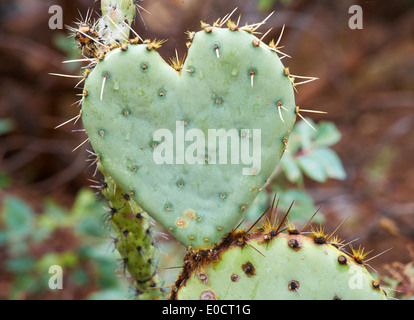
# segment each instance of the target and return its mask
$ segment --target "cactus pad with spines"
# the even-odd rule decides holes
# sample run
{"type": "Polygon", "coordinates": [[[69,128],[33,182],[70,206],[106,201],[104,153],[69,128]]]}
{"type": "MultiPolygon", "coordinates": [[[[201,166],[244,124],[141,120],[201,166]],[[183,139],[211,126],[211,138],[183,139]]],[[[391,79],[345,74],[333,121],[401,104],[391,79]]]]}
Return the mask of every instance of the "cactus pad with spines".
{"type": "Polygon", "coordinates": [[[101,0],[101,6],[102,16],[99,20],[99,25],[100,35],[102,39],[105,39],[105,42],[110,44],[115,42],[115,40],[122,42],[128,42],[130,31],[130,26],[134,20],[135,14],[135,5],[133,0],[101,0]]]}
{"type": "Polygon", "coordinates": [[[386,294],[380,287],[378,282],[373,279],[364,266],[348,255],[331,244],[318,244],[317,240],[298,234],[281,233],[271,239],[266,235],[259,233],[246,234],[241,231],[231,234],[219,245],[210,250],[190,251],[185,258],[183,271],[170,295],[170,299],[185,300],[337,300],[381,300],[386,299],[386,294]]]}
{"type": "MultiPolygon", "coordinates": [[[[209,27],[196,33],[187,58],[180,73],[168,66],[150,44],[134,44],[111,50],[96,66],[86,80],[82,114],[83,122],[102,166],[139,205],[186,246],[207,247],[217,242],[240,222],[243,214],[275,172],[296,117],[295,110],[294,91],[290,80],[283,71],[284,67],[276,53],[250,33],[245,31],[209,27]],[[215,150],[207,150],[208,129],[238,130],[240,140],[249,139],[251,156],[253,145],[253,129],[261,130],[261,145],[260,168],[254,168],[245,163],[232,164],[231,153],[228,153],[227,164],[213,164],[208,162],[216,151],[219,163],[219,142],[215,150]],[[187,133],[192,129],[200,129],[204,133],[207,153],[197,153],[198,159],[203,164],[179,164],[175,142],[181,132],[187,133]],[[154,133],[161,128],[172,132],[174,140],[174,164],[155,164],[153,152],[164,152],[160,146],[161,141],[154,141],[154,133]],[[250,130],[250,134],[242,134],[242,129],[250,130]],[[242,174],[246,167],[251,175],[242,174]]],[[[192,145],[194,141],[185,141],[186,148],[192,145]]],[[[229,138],[227,144],[230,151],[229,138]]]]}

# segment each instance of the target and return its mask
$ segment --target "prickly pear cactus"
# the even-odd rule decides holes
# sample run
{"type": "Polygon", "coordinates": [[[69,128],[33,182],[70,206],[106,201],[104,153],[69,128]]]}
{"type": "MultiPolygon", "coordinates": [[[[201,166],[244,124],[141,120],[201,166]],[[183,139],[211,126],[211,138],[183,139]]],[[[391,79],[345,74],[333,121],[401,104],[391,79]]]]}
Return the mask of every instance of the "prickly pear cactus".
{"type": "Polygon", "coordinates": [[[81,117],[95,152],[97,166],[106,178],[100,190],[110,206],[107,221],[114,227],[114,243],[122,258],[123,269],[133,278],[137,297],[143,299],[159,299],[163,297],[154,260],[156,250],[147,212],[188,248],[182,272],[170,293],[171,299],[386,299],[385,293],[364,267],[365,252],[357,250],[347,255],[341,242],[317,230],[308,238],[291,225],[283,225],[287,215],[277,227],[271,219],[263,226],[252,231],[234,230],[246,210],[274,175],[296,118],[301,110],[295,105],[294,92],[296,86],[317,79],[291,75],[280,61],[278,44],[273,41],[267,45],[253,34],[265,22],[241,27],[229,20],[231,14],[211,25],[202,23],[202,31],[189,33],[189,50],[187,59],[173,61],[169,67],[156,51],[164,41],[143,40],[134,31],[136,38],[129,41],[130,25],[134,18],[134,0],[102,0],[102,17],[93,24],[80,22],[79,29],[72,30],[88,66],[79,84],[85,80],[80,114],[62,125],[81,117]],[[306,79],[301,83],[295,83],[295,77],[306,79]],[[226,21],[228,28],[222,28],[226,21]]]}
{"type": "Polygon", "coordinates": [[[277,54],[251,33],[252,29],[223,28],[204,25],[204,30],[190,35],[193,41],[184,65],[177,67],[178,71],[166,64],[156,51],[160,43],[147,41],[143,44],[132,43],[111,50],[97,64],[86,80],[83,103],[82,120],[102,166],[135,201],[184,245],[196,247],[207,246],[217,242],[242,219],[243,214],[275,172],[296,117],[293,85],[277,54]],[[230,151],[222,157],[220,144],[230,151]],[[202,149],[193,147],[196,142],[198,147],[202,143],[202,149]],[[212,135],[211,129],[215,129],[217,135],[212,135]]]}
{"type": "Polygon", "coordinates": [[[105,175],[105,179],[100,189],[108,204],[108,212],[106,218],[106,222],[111,224],[114,233],[113,240],[114,247],[118,250],[122,258],[121,265],[123,274],[129,273],[133,281],[135,297],[142,300],[157,299],[161,299],[165,298],[164,293],[159,289],[154,289],[161,286],[156,266],[156,246],[154,236],[151,230],[151,218],[138,206],[131,200],[129,195],[122,190],[110,176],[101,168],[101,172],[105,175]]]}
{"type": "Polygon", "coordinates": [[[360,252],[353,252],[353,256],[346,254],[339,244],[326,241],[328,237],[320,234],[310,237],[302,236],[296,229],[292,234],[286,233],[278,233],[277,228],[263,229],[248,234],[244,231],[233,232],[226,237],[222,243],[209,250],[189,251],[184,260],[184,269],[171,292],[169,299],[186,300],[331,300],[349,299],[354,300],[381,300],[386,299],[386,293],[380,288],[379,281],[374,280],[364,267],[360,252]]]}

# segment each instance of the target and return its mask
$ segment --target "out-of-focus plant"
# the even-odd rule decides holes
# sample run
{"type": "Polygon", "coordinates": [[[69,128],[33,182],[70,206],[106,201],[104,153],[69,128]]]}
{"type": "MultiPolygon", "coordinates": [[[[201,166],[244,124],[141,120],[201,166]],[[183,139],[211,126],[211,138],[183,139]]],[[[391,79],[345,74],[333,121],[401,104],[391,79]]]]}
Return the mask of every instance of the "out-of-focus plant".
{"type": "Polygon", "coordinates": [[[258,4],[257,2],[258,8],[259,10],[264,12],[267,11],[271,10],[271,8],[276,4],[274,3],[279,2],[282,4],[286,4],[292,1],[290,0],[258,0],[258,4]]]}
{"type": "Polygon", "coordinates": [[[13,196],[5,197],[1,208],[0,221],[0,248],[5,250],[7,258],[2,263],[2,268],[12,276],[12,286],[8,293],[8,299],[21,299],[27,297],[39,297],[45,294],[52,293],[58,296],[60,290],[51,290],[48,285],[50,277],[49,268],[53,265],[59,265],[63,270],[63,285],[70,287],[70,295],[77,292],[84,295],[86,290],[87,294],[93,293],[93,297],[119,299],[128,297],[127,283],[119,281],[114,275],[118,266],[119,255],[108,247],[109,230],[102,229],[102,221],[103,203],[97,200],[90,190],[82,190],[78,195],[72,209],[68,211],[51,200],[45,202],[43,213],[36,214],[30,206],[21,199],[13,196]]]}

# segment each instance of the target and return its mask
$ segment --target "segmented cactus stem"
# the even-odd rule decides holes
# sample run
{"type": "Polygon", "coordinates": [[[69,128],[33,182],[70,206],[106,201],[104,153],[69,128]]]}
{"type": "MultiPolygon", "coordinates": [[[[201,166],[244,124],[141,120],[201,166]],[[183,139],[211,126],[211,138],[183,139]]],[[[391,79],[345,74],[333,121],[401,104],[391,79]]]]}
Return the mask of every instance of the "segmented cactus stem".
{"type": "Polygon", "coordinates": [[[102,194],[106,199],[108,206],[108,212],[106,216],[106,223],[110,223],[114,233],[113,242],[115,247],[121,255],[122,272],[126,275],[128,274],[134,279],[134,285],[135,295],[137,299],[146,300],[163,299],[166,297],[160,288],[160,281],[156,266],[156,254],[157,250],[152,234],[150,218],[131,198],[102,168],[101,170],[105,178],[103,185],[102,194]]]}

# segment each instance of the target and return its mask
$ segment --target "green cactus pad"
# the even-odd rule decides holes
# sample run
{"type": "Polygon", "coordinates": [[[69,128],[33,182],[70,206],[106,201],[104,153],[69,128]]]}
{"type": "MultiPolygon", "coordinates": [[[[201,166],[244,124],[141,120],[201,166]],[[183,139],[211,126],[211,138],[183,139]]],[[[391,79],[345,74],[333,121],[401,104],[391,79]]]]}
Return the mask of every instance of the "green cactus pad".
{"type": "Polygon", "coordinates": [[[99,21],[100,36],[104,39],[106,43],[114,43],[116,39],[122,42],[128,41],[130,32],[130,26],[134,20],[135,12],[135,5],[133,0],[101,0],[102,17],[99,21]]]}
{"type": "Polygon", "coordinates": [[[316,244],[315,240],[298,234],[280,234],[269,240],[262,234],[251,234],[246,236],[243,231],[229,236],[222,244],[210,250],[194,252],[189,252],[185,259],[185,267],[170,295],[170,299],[185,300],[301,300],[381,300],[386,299],[386,295],[380,287],[378,282],[373,279],[364,266],[348,255],[331,244],[316,244]]]}
{"type": "MultiPolygon", "coordinates": [[[[107,53],[105,59],[99,62],[86,81],[82,114],[83,122],[102,166],[137,203],[184,245],[196,247],[208,246],[217,242],[242,219],[243,214],[275,172],[283,153],[286,141],[296,119],[294,93],[291,81],[283,71],[284,67],[276,53],[263,43],[257,46],[258,39],[249,32],[215,28],[196,33],[181,74],[166,64],[156,51],[147,44],[130,44],[128,48],[115,49],[107,53]],[[255,168],[248,162],[243,163],[241,157],[233,165],[230,151],[223,159],[228,164],[212,164],[211,160],[215,152],[219,163],[219,138],[216,148],[208,150],[208,129],[224,129],[227,134],[233,128],[239,136],[239,146],[247,139],[251,155],[258,142],[254,145],[254,130],[260,130],[261,144],[260,168],[255,168]],[[200,129],[205,136],[206,148],[205,152],[190,150],[195,140],[185,142],[185,149],[197,164],[180,163],[181,151],[175,149],[181,134],[192,134],[191,129],[200,129]],[[170,130],[174,143],[173,164],[156,164],[154,154],[164,154],[163,139],[156,141],[153,134],[160,129],[170,130]]],[[[224,144],[230,150],[230,138],[224,144]]]]}

